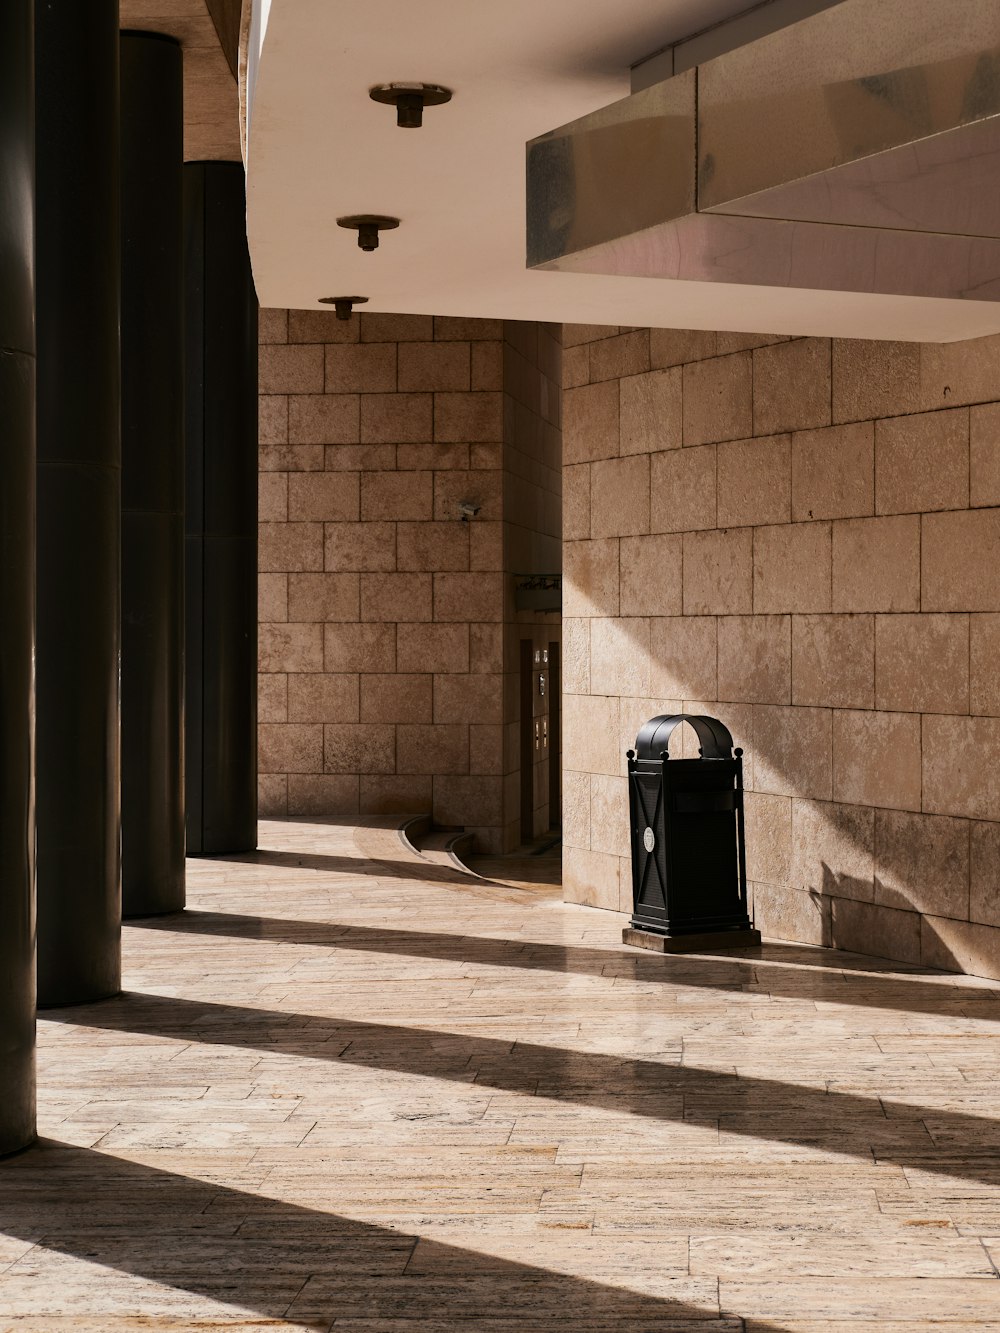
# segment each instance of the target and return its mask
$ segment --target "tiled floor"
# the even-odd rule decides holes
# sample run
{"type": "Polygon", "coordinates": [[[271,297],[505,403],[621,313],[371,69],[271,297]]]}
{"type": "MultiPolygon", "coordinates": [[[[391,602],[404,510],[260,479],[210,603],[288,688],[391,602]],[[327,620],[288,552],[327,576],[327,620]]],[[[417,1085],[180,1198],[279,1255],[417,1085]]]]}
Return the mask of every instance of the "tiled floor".
{"type": "Polygon", "coordinates": [[[0,1164],[0,1331],[5,1332],[300,1328],[437,1332],[536,1333],[541,1329],[795,1333],[1000,1330],[1000,991],[993,983],[885,968],[845,955],[771,944],[760,957],[664,958],[623,950],[620,917],[561,904],[552,891],[463,882],[458,873],[422,868],[392,835],[311,824],[265,824],[257,858],[190,863],[190,913],[126,928],[126,996],[98,1006],[47,1012],[40,1025],[41,1147],[0,1164]]]}
{"type": "Polygon", "coordinates": [[[519,888],[540,888],[548,886],[557,890],[556,897],[561,897],[561,844],[556,840],[548,839],[540,843],[540,848],[530,852],[519,851],[505,856],[472,856],[466,858],[467,865],[476,874],[519,888]]]}

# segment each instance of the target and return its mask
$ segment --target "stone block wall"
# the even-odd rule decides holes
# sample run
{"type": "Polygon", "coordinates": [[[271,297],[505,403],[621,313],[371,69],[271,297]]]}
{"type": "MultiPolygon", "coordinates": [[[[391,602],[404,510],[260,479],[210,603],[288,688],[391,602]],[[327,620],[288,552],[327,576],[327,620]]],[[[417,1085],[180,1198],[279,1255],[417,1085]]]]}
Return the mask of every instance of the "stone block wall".
{"type": "Polygon", "coordinates": [[[708,712],[723,718],[746,751],[748,864],[757,923],[768,936],[834,946],[1000,977],[1000,676],[1000,339],[934,346],[567,325],[564,331],[564,426],[565,886],[570,900],[627,912],[631,898],[625,754],[643,720],[659,712],[708,712]]]}
{"type": "MultiPolygon", "coordinates": [[[[440,825],[473,829],[484,850],[503,851],[508,823],[505,801],[512,759],[505,741],[504,646],[508,586],[505,523],[505,449],[515,438],[512,409],[505,406],[505,328],[500,321],[363,313],[343,323],[332,312],[264,310],[260,322],[260,637],[259,736],[260,810],[266,814],[373,815],[429,811],[440,825]],[[459,507],[464,501],[480,509],[465,521],[459,507]]],[[[522,342],[538,327],[514,325],[507,331],[522,342]]]]}
{"type": "Polygon", "coordinates": [[[433,810],[442,823],[494,830],[502,828],[503,545],[502,540],[502,326],[497,322],[362,314],[342,323],[330,311],[265,311],[261,318],[260,627],[260,733],[261,808],[265,813],[372,814],[433,810]],[[466,499],[482,507],[475,521],[463,522],[457,505],[466,499]]]}

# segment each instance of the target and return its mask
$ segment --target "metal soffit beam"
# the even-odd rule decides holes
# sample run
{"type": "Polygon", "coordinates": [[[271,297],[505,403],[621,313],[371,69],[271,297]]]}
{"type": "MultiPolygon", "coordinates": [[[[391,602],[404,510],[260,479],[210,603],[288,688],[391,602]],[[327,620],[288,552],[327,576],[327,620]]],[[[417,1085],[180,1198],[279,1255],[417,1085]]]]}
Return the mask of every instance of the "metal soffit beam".
{"type": "Polygon", "coordinates": [[[529,142],[527,159],[528,267],[543,270],[984,302],[1000,301],[1000,7],[987,0],[844,0],[820,13],[653,86],[529,142]]]}

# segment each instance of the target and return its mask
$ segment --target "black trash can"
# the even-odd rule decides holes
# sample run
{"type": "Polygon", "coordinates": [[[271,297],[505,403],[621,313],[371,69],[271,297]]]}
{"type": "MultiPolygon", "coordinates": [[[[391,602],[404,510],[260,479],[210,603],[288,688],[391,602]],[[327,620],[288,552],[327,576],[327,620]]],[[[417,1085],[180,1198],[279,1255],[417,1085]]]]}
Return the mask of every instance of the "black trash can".
{"type": "Polygon", "coordinates": [[[731,733],[718,719],[697,715],[666,715],[653,718],[640,729],[635,750],[628,751],[633,887],[633,916],[622,937],[625,943],[662,952],[693,952],[760,945],[760,934],[752,927],[748,913],[744,840],[742,750],[734,747],[731,733]],[[669,758],[669,742],[680,724],[688,723],[697,735],[700,747],[698,759],[669,758]]]}

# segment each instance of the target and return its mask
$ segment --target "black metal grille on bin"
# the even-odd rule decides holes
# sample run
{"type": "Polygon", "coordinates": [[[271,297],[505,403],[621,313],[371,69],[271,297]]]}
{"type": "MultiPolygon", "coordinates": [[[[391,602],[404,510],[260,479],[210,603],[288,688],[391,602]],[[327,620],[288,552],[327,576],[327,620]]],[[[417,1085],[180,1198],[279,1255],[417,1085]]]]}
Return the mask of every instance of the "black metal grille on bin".
{"type": "Polygon", "coordinates": [[[749,930],[744,843],[742,749],[734,748],[732,735],[720,720],[702,715],[662,715],[645,722],[628,757],[633,883],[633,928],[668,936],[749,930]],[[696,759],[670,758],[669,746],[676,729],[687,723],[697,735],[700,756],[696,759]]]}

